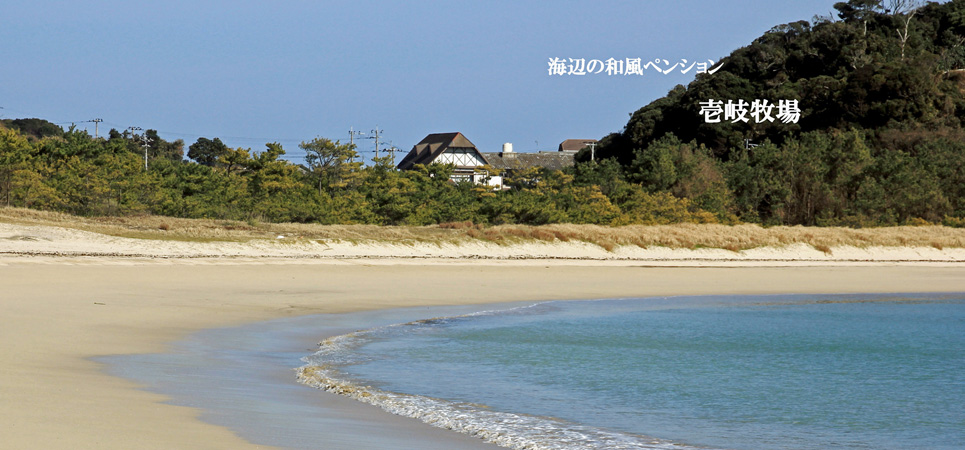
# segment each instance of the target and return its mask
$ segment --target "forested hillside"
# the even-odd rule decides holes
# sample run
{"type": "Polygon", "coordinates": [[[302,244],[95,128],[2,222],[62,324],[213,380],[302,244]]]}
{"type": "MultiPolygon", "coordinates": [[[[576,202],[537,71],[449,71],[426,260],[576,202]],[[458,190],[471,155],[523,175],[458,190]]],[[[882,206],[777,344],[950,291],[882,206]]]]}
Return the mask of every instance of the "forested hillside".
{"type": "Polygon", "coordinates": [[[299,145],[307,155],[303,165],[285,161],[282,145],[270,142],[262,151],[228,147],[217,138],[201,138],[186,148],[182,141],[166,142],[153,129],[137,135],[113,130],[103,139],[72,128],[65,130],[42,119],[0,120],[0,204],[91,215],[157,214],[182,217],[269,221],[419,225],[471,221],[477,224],[591,223],[608,225],[701,222],[867,226],[927,223],[965,225],[965,0],[920,5],[904,0],[852,0],[836,4],[837,17],[821,17],[778,26],[721,61],[720,66],[633,113],[623,132],[604,137],[593,161],[581,152],[577,166],[563,171],[530,170],[505,174],[505,190],[449,181],[452,166],[431,165],[400,173],[386,157],[363,166],[352,146],[320,138],[299,145]],[[752,120],[729,109],[714,123],[702,109],[712,101],[749,104],[764,100],[774,103],[797,101],[800,120],[752,120]]]}
{"type": "Polygon", "coordinates": [[[837,18],[823,17],[778,26],[722,60],[716,73],[701,74],[687,86],[677,86],[668,95],[634,112],[623,132],[607,136],[596,150],[599,158],[617,158],[630,181],[641,183],[648,192],[671,192],[676,196],[690,198],[709,211],[733,211],[741,220],[774,224],[830,224],[863,225],[904,223],[916,218],[934,222],[965,215],[965,95],[965,1],[919,4],[908,1],[853,0],[836,4],[837,18]],[[798,100],[802,114],[797,122],[743,120],[706,123],[700,104],[711,99],[738,102],[798,100]]]}

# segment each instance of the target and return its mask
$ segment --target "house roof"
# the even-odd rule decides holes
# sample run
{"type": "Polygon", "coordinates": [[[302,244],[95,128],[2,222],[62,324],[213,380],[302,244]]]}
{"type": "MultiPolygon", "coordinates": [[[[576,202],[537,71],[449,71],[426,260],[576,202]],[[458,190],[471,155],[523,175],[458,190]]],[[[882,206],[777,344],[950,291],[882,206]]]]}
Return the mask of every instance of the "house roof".
{"type": "Polygon", "coordinates": [[[410,152],[404,157],[397,167],[401,170],[406,170],[410,169],[417,164],[428,164],[432,162],[448,148],[471,148],[477,151],[475,145],[470,142],[465,136],[458,132],[451,133],[436,133],[427,135],[424,139],[414,146],[410,152]]]}
{"type": "Polygon", "coordinates": [[[594,142],[599,142],[595,139],[567,139],[559,145],[559,152],[567,151],[576,152],[587,146],[587,143],[594,142]]]}
{"type": "Polygon", "coordinates": [[[481,153],[489,165],[496,169],[511,170],[525,169],[538,166],[551,170],[560,170],[574,165],[574,153],[552,152],[530,153],[518,153],[514,152],[510,153],[496,152],[498,153],[481,153]]]}

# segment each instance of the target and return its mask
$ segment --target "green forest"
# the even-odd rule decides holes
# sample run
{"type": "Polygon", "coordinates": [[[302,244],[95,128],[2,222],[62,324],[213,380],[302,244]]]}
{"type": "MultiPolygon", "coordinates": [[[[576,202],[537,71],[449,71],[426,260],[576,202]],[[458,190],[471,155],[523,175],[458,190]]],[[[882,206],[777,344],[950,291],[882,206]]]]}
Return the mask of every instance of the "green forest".
{"type": "Polygon", "coordinates": [[[630,183],[639,183],[647,192],[670,192],[720,216],[730,213],[742,221],[769,224],[836,225],[891,225],[925,221],[955,223],[965,215],[965,61],[965,1],[921,4],[905,0],[852,0],[834,5],[838,17],[820,17],[777,26],[748,45],[723,58],[716,74],[701,74],[687,86],[677,86],[666,95],[633,113],[623,132],[607,135],[595,153],[601,158],[616,158],[630,183]],[[767,122],[707,123],[698,115],[700,102],[710,100],[798,99],[802,113],[798,123],[767,122]]]}
{"type": "Polygon", "coordinates": [[[94,139],[82,130],[60,130],[43,121],[31,120],[33,125],[43,125],[47,131],[39,134],[21,131],[10,121],[0,131],[0,204],[66,212],[77,215],[111,215],[152,214],[178,217],[334,224],[420,225],[470,221],[480,224],[592,223],[597,224],[715,222],[715,216],[668,192],[651,192],[621,179],[621,168],[613,161],[582,164],[569,173],[532,170],[520,172],[505,180],[509,190],[495,191],[485,186],[448,181],[453,166],[434,164],[407,171],[396,170],[389,157],[377,158],[364,167],[353,147],[320,137],[300,145],[307,155],[304,165],[280,159],[286,153],[280,144],[270,142],[262,152],[228,147],[219,140],[202,138],[187,148],[190,161],[183,160],[183,142],[165,142],[152,129],[139,136],[111,132],[108,139],[94,139]]]}
{"type": "Polygon", "coordinates": [[[307,155],[302,163],[287,162],[282,145],[270,142],[261,150],[228,147],[217,138],[200,138],[192,144],[165,141],[152,129],[138,135],[114,130],[99,139],[73,127],[65,130],[42,119],[0,120],[0,205],[58,211],[85,216],[152,214],[178,217],[335,224],[423,225],[469,221],[481,225],[570,223],[614,225],[697,222],[864,226],[937,223],[958,227],[965,223],[965,0],[920,5],[906,1],[853,0],[835,4],[836,15],[780,25],[720,61],[716,73],[705,73],[632,114],[623,131],[603,137],[592,162],[587,148],[578,154],[576,166],[560,172],[534,169],[505,174],[504,190],[448,181],[453,166],[430,165],[399,172],[388,156],[362,164],[353,146],[320,137],[298,145],[307,155]],[[801,114],[799,122],[705,122],[698,105],[709,100],[799,99],[801,114]]]}

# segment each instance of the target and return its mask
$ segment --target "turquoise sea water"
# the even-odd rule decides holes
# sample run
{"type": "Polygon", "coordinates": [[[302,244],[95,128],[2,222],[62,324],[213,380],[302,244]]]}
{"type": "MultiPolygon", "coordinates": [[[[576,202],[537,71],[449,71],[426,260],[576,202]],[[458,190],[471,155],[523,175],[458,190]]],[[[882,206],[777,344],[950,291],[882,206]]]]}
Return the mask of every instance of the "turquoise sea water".
{"type": "Polygon", "coordinates": [[[965,449],[965,295],[885,296],[881,295],[801,296],[697,297],[541,303],[531,306],[375,328],[328,340],[306,362],[313,372],[305,381],[399,413],[518,448],[909,449],[965,449]]]}

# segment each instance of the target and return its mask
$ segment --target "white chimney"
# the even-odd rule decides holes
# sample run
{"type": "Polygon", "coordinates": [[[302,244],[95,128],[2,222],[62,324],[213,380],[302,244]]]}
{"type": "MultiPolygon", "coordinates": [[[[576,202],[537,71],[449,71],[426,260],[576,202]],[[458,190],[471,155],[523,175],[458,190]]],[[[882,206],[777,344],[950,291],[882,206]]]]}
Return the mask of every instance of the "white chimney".
{"type": "Polygon", "coordinates": [[[512,143],[504,143],[502,148],[502,152],[505,153],[512,153],[513,151],[512,143]]]}

